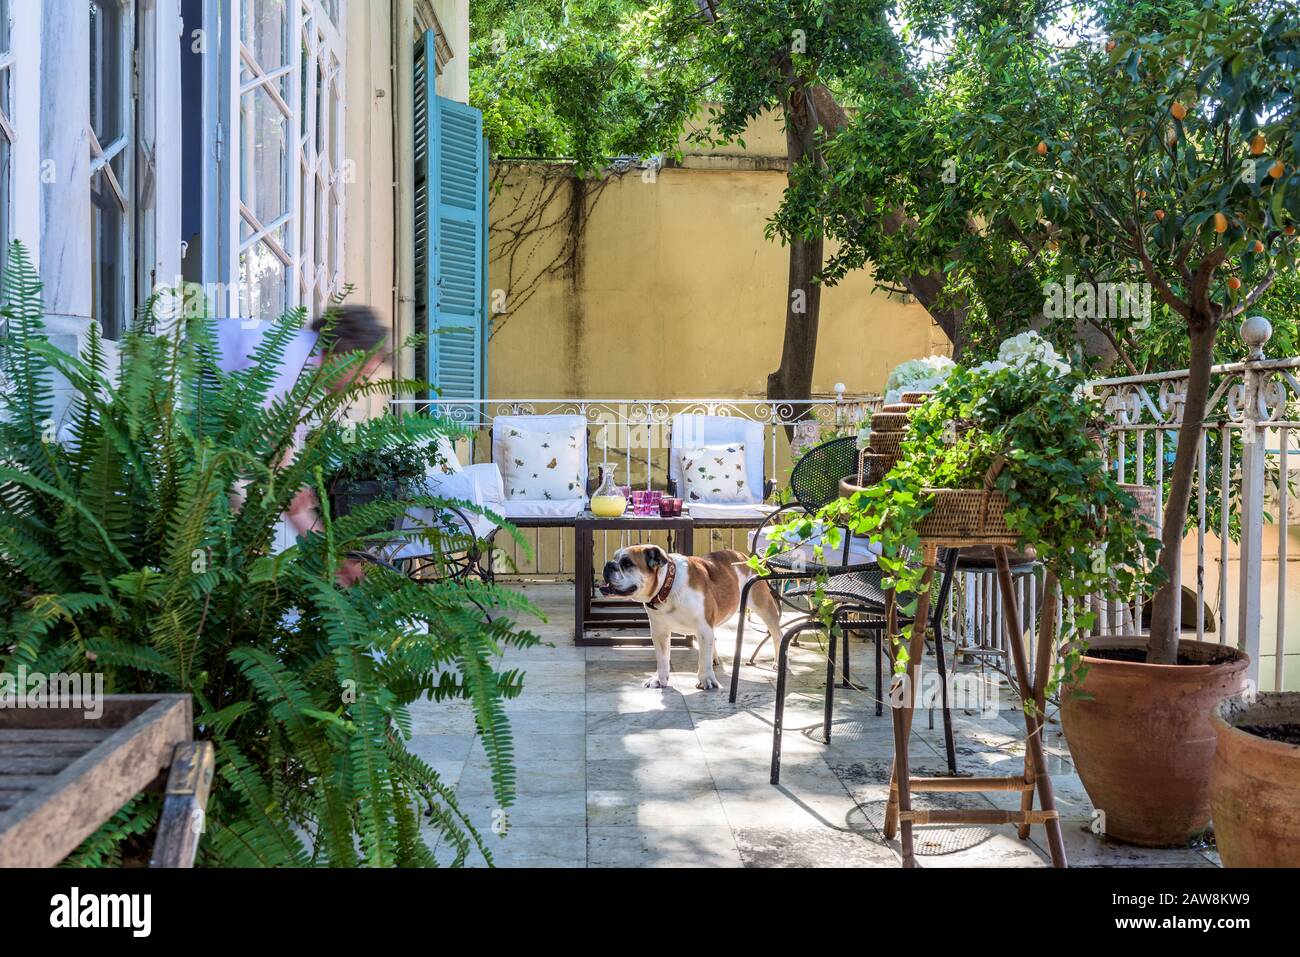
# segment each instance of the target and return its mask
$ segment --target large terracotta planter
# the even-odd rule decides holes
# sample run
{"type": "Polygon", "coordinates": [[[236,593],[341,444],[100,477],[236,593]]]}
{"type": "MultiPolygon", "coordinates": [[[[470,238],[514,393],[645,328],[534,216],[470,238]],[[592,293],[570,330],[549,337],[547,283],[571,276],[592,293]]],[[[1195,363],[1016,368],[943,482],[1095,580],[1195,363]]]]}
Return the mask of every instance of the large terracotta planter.
{"type": "Polygon", "coordinates": [[[1219,702],[1242,691],[1249,657],[1234,648],[1188,640],[1180,641],[1180,656],[1207,663],[1228,654],[1229,660],[1215,664],[1158,665],[1096,658],[1095,652],[1105,649],[1146,650],[1146,638],[1094,639],[1083,659],[1089,668],[1081,683],[1062,691],[1061,721],[1073,762],[1095,808],[1104,814],[1103,826],[1106,836],[1141,846],[1183,846],[1207,829],[1210,819],[1209,778],[1217,741],[1210,715],[1219,702]]]}
{"type": "Polygon", "coordinates": [[[1239,730],[1242,725],[1276,726],[1283,724],[1300,724],[1300,692],[1262,694],[1254,702],[1238,697],[1222,702],[1214,711],[1211,722],[1217,736],[1217,747],[1211,773],[1210,792],[1216,841],[1225,867],[1300,867],[1300,746],[1239,730]]]}

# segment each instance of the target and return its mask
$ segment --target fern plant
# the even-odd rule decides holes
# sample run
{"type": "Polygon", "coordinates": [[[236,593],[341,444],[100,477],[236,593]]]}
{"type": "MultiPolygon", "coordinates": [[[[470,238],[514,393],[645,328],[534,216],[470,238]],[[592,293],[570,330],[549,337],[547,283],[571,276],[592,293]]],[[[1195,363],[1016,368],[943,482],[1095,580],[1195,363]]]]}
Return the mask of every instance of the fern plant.
{"type": "MultiPolygon", "coordinates": [[[[512,744],[502,702],[522,691],[522,674],[493,668],[505,646],[532,646],[538,639],[511,619],[537,613],[518,595],[482,582],[415,581],[386,566],[374,566],[350,589],[337,585],[335,572],[350,553],[381,542],[412,502],[435,510],[447,504],[433,497],[371,503],[336,521],[324,509],[322,527],[279,553],[274,549],[281,516],[302,487],[314,488],[326,503],[323,475],[384,448],[447,434],[448,424],[433,418],[384,416],[344,428],[339,419],[350,403],[364,395],[415,393],[420,382],[353,379],[368,357],[357,352],[305,367],[287,394],[271,393],[287,345],[305,322],[301,310],[284,315],[263,338],[246,370],[225,373],[217,367],[214,320],[186,317],[158,330],[147,309],[122,338],[114,374],[93,325],[79,356],[55,348],[44,335],[39,281],[21,244],[13,244],[0,288],[5,324],[0,402],[0,670],[104,673],[110,693],[192,693],[197,736],[214,741],[218,763],[199,860],[212,865],[426,865],[435,863],[429,843],[439,837],[460,863],[482,841],[434,770],[405,747],[412,730],[409,706],[418,699],[464,698],[472,710],[491,768],[496,800],[505,808],[513,798],[512,744]],[[65,414],[54,422],[56,373],[74,396],[65,414]]],[[[75,859],[87,863],[118,861],[119,844],[150,827],[159,807],[147,799],[132,804],[85,843],[75,859]]],[[[435,551],[456,547],[438,527],[422,532],[435,551]]]]}

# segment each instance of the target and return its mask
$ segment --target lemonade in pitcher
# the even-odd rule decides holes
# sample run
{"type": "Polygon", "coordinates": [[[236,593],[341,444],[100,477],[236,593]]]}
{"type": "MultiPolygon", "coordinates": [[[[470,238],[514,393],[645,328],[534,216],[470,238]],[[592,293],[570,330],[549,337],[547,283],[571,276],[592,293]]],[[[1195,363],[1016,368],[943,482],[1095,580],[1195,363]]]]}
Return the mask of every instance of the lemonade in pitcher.
{"type": "Polygon", "coordinates": [[[619,517],[623,515],[627,505],[627,501],[619,487],[614,483],[615,463],[601,463],[603,479],[599,487],[591,497],[590,504],[591,512],[597,517],[619,517]]]}

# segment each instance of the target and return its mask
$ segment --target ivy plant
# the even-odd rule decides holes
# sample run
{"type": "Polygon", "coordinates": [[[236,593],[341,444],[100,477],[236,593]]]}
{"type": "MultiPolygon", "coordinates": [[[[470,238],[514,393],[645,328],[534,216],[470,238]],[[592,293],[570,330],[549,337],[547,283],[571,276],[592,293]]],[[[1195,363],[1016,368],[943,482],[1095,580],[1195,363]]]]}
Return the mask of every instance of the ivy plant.
{"type": "MultiPolygon", "coordinates": [[[[1106,468],[1099,442],[1104,425],[1101,404],[1087,394],[1083,372],[1064,363],[1044,340],[1029,332],[1005,343],[998,359],[973,367],[958,366],[911,415],[908,436],[901,446],[902,457],[882,480],[825,507],[815,518],[802,518],[774,531],[766,559],[808,536],[820,524],[832,524],[878,542],[885,586],[912,597],[920,593],[923,572],[918,525],[935,507],[934,489],[979,489],[996,463],[995,489],[1007,497],[1006,521],[1023,552],[1031,549],[1059,581],[1066,653],[1054,671],[1051,692],[1062,680],[1080,676],[1080,657],[1096,620],[1091,598],[1131,603],[1148,594],[1160,575],[1152,567],[1160,545],[1136,514],[1137,502],[1106,468]]],[[[900,674],[906,667],[906,641],[895,640],[895,668],[900,674]]],[[[914,598],[901,610],[914,612],[914,598]]]]}

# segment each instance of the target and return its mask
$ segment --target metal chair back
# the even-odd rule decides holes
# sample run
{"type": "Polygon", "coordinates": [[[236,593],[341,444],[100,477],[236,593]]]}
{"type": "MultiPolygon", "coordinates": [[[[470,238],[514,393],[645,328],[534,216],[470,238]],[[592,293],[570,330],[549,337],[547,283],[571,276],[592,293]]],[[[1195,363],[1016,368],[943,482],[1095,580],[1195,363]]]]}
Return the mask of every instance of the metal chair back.
{"type": "Polygon", "coordinates": [[[814,513],[839,497],[839,484],[842,479],[857,472],[858,454],[855,436],[845,436],[830,440],[812,448],[799,459],[791,473],[790,488],[796,500],[808,513],[814,513]]]}

